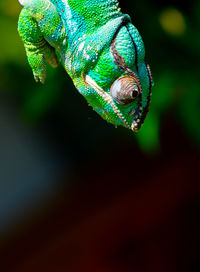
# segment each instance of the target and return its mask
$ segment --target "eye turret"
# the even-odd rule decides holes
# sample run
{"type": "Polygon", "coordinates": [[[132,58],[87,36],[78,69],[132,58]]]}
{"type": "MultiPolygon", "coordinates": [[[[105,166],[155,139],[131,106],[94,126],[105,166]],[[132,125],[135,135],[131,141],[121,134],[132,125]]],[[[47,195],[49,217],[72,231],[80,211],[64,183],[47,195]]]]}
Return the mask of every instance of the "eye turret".
{"type": "Polygon", "coordinates": [[[114,83],[113,83],[110,89],[111,95],[115,102],[121,105],[127,105],[134,101],[138,96],[139,94],[139,90],[135,78],[129,75],[118,78],[114,83]]]}

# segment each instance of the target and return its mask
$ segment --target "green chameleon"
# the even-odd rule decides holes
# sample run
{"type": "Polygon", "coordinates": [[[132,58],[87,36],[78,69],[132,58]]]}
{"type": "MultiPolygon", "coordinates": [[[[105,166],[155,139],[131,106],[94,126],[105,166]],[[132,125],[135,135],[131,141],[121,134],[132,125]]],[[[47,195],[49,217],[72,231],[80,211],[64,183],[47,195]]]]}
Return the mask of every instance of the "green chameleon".
{"type": "Polygon", "coordinates": [[[18,25],[18,30],[24,44],[28,60],[33,72],[35,80],[44,83],[46,75],[46,61],[55,68],[58,64],[57,56],[61,59],[62,65],[70,76],[79,92],[83,95],[96,112],[103,118],[116,126],[121,125],[134,131],[138,131],[144,121],[148,111],[151,97],[152,78],[149,66],[145,60],[145,51],[142,39],[138,31],[131,22],[130,17],[120,11],[118,0],[18,0],[24,7],[21,12],[18,25]]]}

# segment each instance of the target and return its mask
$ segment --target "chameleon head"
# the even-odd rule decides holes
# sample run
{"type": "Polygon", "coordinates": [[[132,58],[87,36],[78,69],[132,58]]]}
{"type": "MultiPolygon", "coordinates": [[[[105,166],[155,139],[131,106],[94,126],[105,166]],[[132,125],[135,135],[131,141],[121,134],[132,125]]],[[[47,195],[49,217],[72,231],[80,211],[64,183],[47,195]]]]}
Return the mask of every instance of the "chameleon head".
{"type": "Polygon", "coordinates": [[[89,103],[94,109],[98,113],[105,119],[116,126],[121,125],[126,127],[135,132],[139,130],[145,119],[149,108],[151,98],[152,78],[149,66],[145,60],[145,52],[143,42],[137,30],[135,29],[128,29],[128,27],[122,26],[114,38],[107,51],[105,50],[99,58],[95,67],[85,76],[84,81],[89,88],[83,93],[89,103]],[[123,45],[127,43],[127,48],[123,45]]]}

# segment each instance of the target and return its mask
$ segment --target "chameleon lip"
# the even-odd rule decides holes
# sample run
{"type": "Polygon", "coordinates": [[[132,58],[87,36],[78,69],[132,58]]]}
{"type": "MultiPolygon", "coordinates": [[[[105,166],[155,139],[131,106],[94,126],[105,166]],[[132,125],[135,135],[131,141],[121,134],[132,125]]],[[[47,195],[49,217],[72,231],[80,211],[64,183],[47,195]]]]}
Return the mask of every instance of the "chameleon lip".
{"type": "Polygon", "coordinates": [[[152,93],[151,91],[152,89],[153,83],[152,76],[150,68],[150,66],[146,63],[147,70],[149,79],[149,85],[150,83],[149,89],[149,93],[147,99],[147,104],[145,108],[144,107],[143,112],[140,116],[140,121],[138,125],[139,127],[140,128],[142,124],[143,124],[147,114],[149,110],[152,93]]]}
{"type": "Polygon", "coordinates": [[[94,89],[105,101],[111,105],[114,111],[120,119],[121,119],[125,126],[126,127],[130,129],[134,132],[138,131],[138,127],[139,119],[135,121],[135,119],[130,126],[128,122],[125,118],[124,118],[119,110],[114,103],[112,97],[107,93],[99,86],[97,84],[89,75],[86,75],[84,79],[86,83],[94,89]]]}

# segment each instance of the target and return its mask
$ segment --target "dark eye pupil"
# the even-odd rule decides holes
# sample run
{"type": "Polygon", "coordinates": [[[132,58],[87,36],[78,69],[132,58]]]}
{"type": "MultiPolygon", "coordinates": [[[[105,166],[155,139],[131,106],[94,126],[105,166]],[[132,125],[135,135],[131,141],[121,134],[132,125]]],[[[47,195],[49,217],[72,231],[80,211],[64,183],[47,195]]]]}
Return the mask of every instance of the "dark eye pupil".
{"type": "Polygon", "coordinates": [[[138,91],[137,90],[133,90],[132,95],[133,98],[136,98],[138,95],[138,91]]]}

